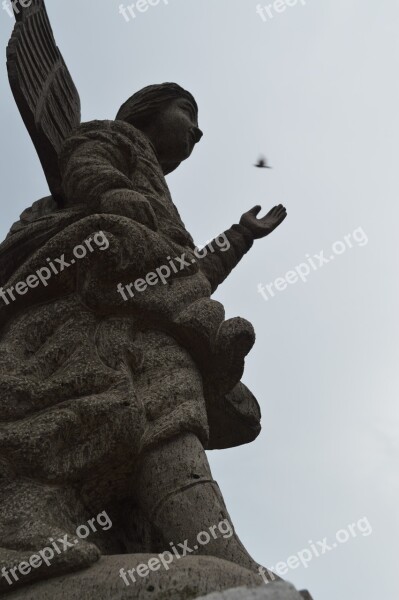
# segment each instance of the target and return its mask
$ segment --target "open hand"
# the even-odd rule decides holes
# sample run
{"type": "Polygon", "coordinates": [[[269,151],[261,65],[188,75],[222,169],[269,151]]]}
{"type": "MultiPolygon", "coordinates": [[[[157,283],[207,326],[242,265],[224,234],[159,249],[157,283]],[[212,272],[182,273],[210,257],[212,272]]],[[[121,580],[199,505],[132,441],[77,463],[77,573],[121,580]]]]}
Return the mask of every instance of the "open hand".
{"type": "Polygon", "coordinates": [[[284,206],[280,204],[271,209],[263,218],[256,218],[262,207],[258,205],[242,215],[239,223],[251,231],[254,239],[259,239],[267,236],[279,226],[287,216],[287,212],[284,206]]]}

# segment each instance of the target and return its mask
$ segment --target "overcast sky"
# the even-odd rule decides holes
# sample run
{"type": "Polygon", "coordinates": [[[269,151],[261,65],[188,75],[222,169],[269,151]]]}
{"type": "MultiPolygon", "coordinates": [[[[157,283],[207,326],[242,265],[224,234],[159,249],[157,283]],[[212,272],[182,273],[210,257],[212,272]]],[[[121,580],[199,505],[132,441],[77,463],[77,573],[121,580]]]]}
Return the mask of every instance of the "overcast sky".
{"type": "MultiPolygon", "coordinates": [[[[127,22],[119,11],[119,0],[46,0],[55,35],[81,95],[83,120],[113,118],[122,102],[142,85],[176,80],[194,94],[200,106],[200,125],[205,134],[190,160],[168,178],[172,196],[189,231],[200,245],[239,220],[241,213],[259,203],[267,210],[279,202],[287,205],[288,219],[269,237],[258,242],[214,296],[225,304],[227,317],[241,315],[254,323],[258,341],[248,357],[244,381],[257,396],[263,411],[263,432],[254,444],[209,455],[214,474],[221,487],[236,528],[254,558],[270,567],[327,537],[332,550],[284,576],[300,587],[307,587],[317,600],[396,600],[399,596],[397,569],[399,529],[399,368],[398,211],[399,103],[399,5],[397,0],[306,0],[279,13],[275,9],[257,15],[256,0],[164,0],[127,22]],[[268,285],[311,258],[314,263],[306,282],[279,283],[267,300],[258,292],[258,284],[268,285]],[[335,533],[364,518],[372,525],[372,535],[357,534],[345,543],[337,543],[335,533]],[[259,153],[265,153],[274,168],[270,171],[252,168],[259,153]],[[330,261],[319,267],[321,250],[330,261]],[[344,239],[351,233],[351,248],[344,239]]],[[[48,193],[41,167],[8,88],[4,52],[14,21],[0,8],[1,64],[1,238],[25,207],[48,193]]]]}

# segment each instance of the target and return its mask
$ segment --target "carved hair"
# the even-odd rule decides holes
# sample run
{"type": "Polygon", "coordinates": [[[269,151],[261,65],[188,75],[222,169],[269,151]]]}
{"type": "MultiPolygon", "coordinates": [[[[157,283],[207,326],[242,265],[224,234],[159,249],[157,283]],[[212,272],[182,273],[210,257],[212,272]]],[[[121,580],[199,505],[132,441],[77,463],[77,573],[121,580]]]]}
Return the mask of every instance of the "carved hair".
{"type": "Polygon", "coordinates": [[[187,91],[177,84],[173,83],[162,83],[164,84],[151,85],[144,88],[129,98],[120,108],[116,116],[116,120],[122,120],[138,128],[148,123],[159,111],[176,98],[186,98],[193,106],[198,115],[198,106],[193,96],[187,91]]]}

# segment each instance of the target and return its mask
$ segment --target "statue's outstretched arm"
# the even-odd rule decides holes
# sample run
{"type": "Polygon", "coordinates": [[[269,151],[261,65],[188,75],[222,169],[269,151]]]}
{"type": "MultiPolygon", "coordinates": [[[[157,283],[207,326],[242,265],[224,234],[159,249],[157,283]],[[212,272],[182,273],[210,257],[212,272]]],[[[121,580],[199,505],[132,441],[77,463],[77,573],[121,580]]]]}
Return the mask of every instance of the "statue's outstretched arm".
{"type": "Polygon", "coordinates": [[[258,206],[243,214],[238,225],[234,225],[210,243],[203,252],[205,256],[200,262],[200,267],[210,282],[212,287],[212,293],[223,282],[253,245],[253,241],[267,236],[280,225],[287,215],[286,210],[282,205],[274,207],[264,218],[256,218],[262,207],[258,206]]]}
{"type": "Polygon", "coordinates": [[[94,121],[80,126],[73,135],[69,137],[62,147],[59,161],[63,185],[62,189],[67,205],[85,204],[91,212],[121,214],[130,217],[153,230],[157,229],[155,213],[147,199],[135,190],[129,176],[134,168],[136,160],[134,142],[112,121],[94,121]]]}
{"type": "Polygon", "coordinates": [[[200,268],[206,276],[210,283],[213,293],[217,288],[227,277],[253,245],[254,239],[250,231],[245,227],[241,225],[234,225],[207,245],[203,250],[199,251],[199,255],[204,257],[199,262],[200,268]]]}

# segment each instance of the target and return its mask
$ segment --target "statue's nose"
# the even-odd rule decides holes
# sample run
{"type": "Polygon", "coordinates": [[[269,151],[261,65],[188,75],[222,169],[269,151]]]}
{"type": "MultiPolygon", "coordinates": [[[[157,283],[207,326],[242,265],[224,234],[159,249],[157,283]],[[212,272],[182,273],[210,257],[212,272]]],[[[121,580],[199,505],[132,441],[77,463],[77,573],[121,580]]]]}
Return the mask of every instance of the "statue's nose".
{"type": "Polygon", "coordinates": [[[198,143],[201,139],[203,137],[203,133],[199,128],[195,127],[193,130],[194,135],[195,143],[198,143]]]}

